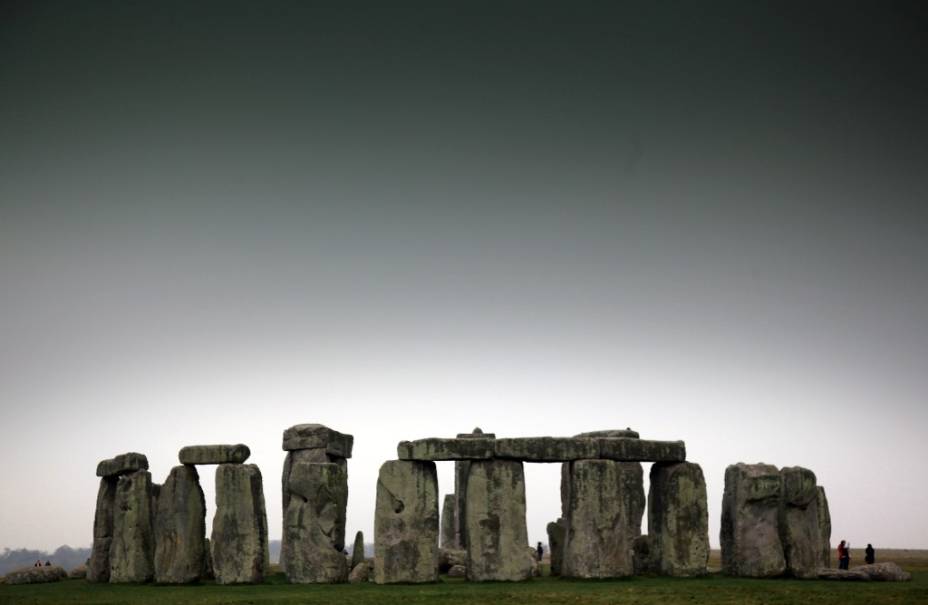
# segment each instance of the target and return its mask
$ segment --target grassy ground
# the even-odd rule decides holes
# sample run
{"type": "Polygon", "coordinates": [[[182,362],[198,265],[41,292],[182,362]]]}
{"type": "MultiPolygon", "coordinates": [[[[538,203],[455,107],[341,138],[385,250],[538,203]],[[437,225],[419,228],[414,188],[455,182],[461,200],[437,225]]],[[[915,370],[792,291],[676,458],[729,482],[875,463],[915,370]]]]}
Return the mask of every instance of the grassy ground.
{"type": "Polygon", "coordinates": [[[536,605],[570,604],[575,605],[618,603],[633,605],[777,605],[818,603],[839,605],[876,604],[902,605],[928,603],[928,551],[887,551],[879,560],[894,560],[913,573],[913,581],[906,583],[841,583],[818,581],[734,579],[715,574],[703,579],[682,579],[643,577],[609,581],[574,581],[545,577],[518,584],[471,584],[459,579],[443,578],[439,584],[414,586],[338,585],[289,585],[281,574],[276,575],[260,586],[222,586],[203,584],[194,586],[96,585],[77,580],[42,585],[20,586],[0,585],[0,604],[200,605],[241,604],[303,604],[376,605],[438,603],[442,605],[471,604],[503,605],[521,603],[536,605]]]}

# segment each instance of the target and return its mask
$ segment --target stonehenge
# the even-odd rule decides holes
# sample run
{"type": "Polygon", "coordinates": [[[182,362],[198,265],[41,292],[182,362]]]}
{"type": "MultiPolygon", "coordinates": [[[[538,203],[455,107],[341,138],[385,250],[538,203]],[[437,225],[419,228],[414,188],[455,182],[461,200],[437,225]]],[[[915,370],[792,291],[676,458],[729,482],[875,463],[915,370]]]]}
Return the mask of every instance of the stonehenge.
{"type": "MultiPolygon", "coordinates": [[[[354,437],[319,424],[297,424],[283,431],[281,567],[290,583],[376,582],[380,584],[437,582],[441,572],[473,582],[529,580],[541,572],[527,537],[524,463],[529,462],[561,464],[560,516],[546,527],[552,575],[580,579],[603,579],[648,574],[688,577],[706,575],[709,550],[706,482],[700,465],[687,461],[684,442],[646,440],[630,428],[588,432],[569,437],[498,438],[477,428],[452,438],[433,437],[397,443],[397,459],[382,463],[377,481],[374,520],[374,560],[364,558],[364,533],[357,531],[351,556],[345,551],[348,469],[354,437]],[[454,491],[440,498],[436,462],[454,462],[454,491]],[[646,498],[642,463],[651,463],[646,498]],[[647,514],[647,534],[641,531],[647,514]]],[[[153,483],[146,456],[132,451],[98,462],[99,485],[93,524],[93,544],[85,572],[88,582],[186,584],[213,578],[217,584],[262,583],[269,569],[268,531],[262,475],[258,466],[246,463],[252,453],[244,443],[183,446],[163,485],[153,483]],[[207,540],[206,505],[197,466],[216,465],[216,504],[211,533],[207,540]]],[[[829,571],[831,520],[825,491],[809,468],[737,463],[726,468],[720,531],[723,573],[740,577],[854,578],[829,571]]]]}

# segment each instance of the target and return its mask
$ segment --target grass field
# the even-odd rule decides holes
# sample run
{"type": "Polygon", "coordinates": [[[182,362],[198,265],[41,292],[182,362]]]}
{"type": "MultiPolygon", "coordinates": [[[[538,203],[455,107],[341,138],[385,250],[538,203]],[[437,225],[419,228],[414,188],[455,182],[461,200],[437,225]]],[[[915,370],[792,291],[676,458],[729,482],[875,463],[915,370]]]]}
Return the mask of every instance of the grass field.
{"type": "MultiPolygon", "coordinates": [[[[425,603],[502,605],[520,603],[537,605],[566,604],[703,605],[776,605],[818,603],[839,605],[908,604],[928,603],[928,551],[884,551],[878,560],[893,560],[913,573],[913,581],[905,583],[843,583],[819,581],[734,579],[715,574],[699,579],[683,579],[644,577],[607,581],[574,581],[545,577],[518,584],[493,583],[477,584],[445,578],[437,584],[413,586],[341,585],[290,585],[279,573],[260,586],[219,586],[207,583],[193,586],[97,585],[75,580],[52,584],[24,586],[0,586],[0,604],[71,604],[142,605],[299,604],[380,605],[425,603]]],[[[863,562],[861,554],[855,561],[863,562]]]]}

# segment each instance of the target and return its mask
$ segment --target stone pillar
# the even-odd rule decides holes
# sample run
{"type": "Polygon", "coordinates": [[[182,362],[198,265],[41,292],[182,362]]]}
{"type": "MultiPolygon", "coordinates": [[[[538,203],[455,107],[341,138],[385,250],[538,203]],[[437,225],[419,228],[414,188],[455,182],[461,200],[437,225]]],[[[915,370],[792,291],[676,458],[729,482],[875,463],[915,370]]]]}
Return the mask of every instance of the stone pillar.
{"type": "Polygon", "coordinates": [[[775,577],[783,574],[786,567],[778,520],[781,489],[780,474],[775,466],[764,464],[749,464],[740,463],[726,468],[720,535],[723,572],[730,575],[752,577],[775,577]]]}
{"type": "Polygon", "coordinates": [[[566,521],[560,517],[557,521],[548,523],[547,528],[550,562],[550,571],[552,576],[557,576],[561,575],[562,564],[564,543],[566,535],[566,521]]]}
{"type": "Polygon", "coordinates": [[[448,494],[444,496],[441,514],[441,521],[440,544],[441,548],[450,549],[456,548],[457,544],[455,537],[455,502],[456,498],[454,494],[448,494]]]}
{"type": "Polygon", "coordinates": [[[439,523],[437,474],[434,462],[393,460],[385,462],[380,468],[376,495],[374,581],[379,584],[398,583],[417,583],[434,582],[438,580],[438,545],[439,523]]]}
{"type": "Polygon", "coordinates": [[[820,545],[821,553],[820,566],[827,568],[831,568],[831,547],[830,543],[831,531],[831,518],[827,499],[824,487],[817,486],[817,501],[816,505],[820,535],[820,545]]]}
{"type": "Polygon", "coordinates": [[[465,510],[466,514],[467,578],[472,581],[521,581],[531,577],[533,561],[528,547],[524,474],[522,462],[510,460],[480,460],[471,462],[467,481],[465,510]]]}
{"type": "Polygon", "coordinates": [[[579,460],[570,463],[567,491],[568,508],[566,518],[566,536],[562,566],[562,576],[578,578],[608,578],[628,576],[634,573],[634,542],[641,532],[641,521],[645,506],[641,463],[606,460],[579,460]]]}
{"type": "MultiPolygon", "coordinates": [[[[353,436],[336,431],[320,424],[299,424],[284,430],[282,449],[287,452],[283,467],[282,480],[282,499],[283,517],[285,526],[282,535],[280,564],[292,582],[307,582],[305,570],[295,572],[292,577],[288,571],[288,554],[302,548],[306,549],[321,548],[326,552],[330,547],[342,552],[345,547],[345,524],[348,492],[347,477],[347,458],[351,457],[353,445],[353,436]],[[329,534],[329,544],[319,544],[318,540],[305,544],[288,545],[289,535],[294,533],[287,530],[288,509],[291,499],[290,479],[293,465],[298,462],[323,464],[329,463],[338,465],[343,471],[344,483],[330,494],[338,498],[334,503],[334,526],[329,534]]],[[[314,555],[305,553],[299,556],[305,562],[311,561],[314,555]]],[[[304,507],[303,515],[307,514],[311,517],[315,514],[304,507]]],[[[330,577],[330,574],[321,574],[319,578],[330,577]]],[[[318,556],[327,558],[328,554],[324,552],[318,556]]],[[[326,517],[331,516],[332,511],[326,511],[326,517]]],[[[321,579],[317,581],[344,581],[321,579]]],[[[311,535],[301,531],[300,535],[311,535]]]]}
{"type": "MultiPolygon", "coordinates": [[[[467,460],[459,460],[454,462],[455,470],[455,501],[454,516],[455,546],[450,545],[445,548],[465,549],[466,545],[467,524],[466,519],[466,498],[467,482],[471,461],[467,460]]],[[[471,433],[458,433],[456,438],[484,438],[495,439],[495,433],[484,433],[479,427],[475,427],[471,433]]]]}
{"type": "Polygon", "coordinates": [[[154,572],[155,581],[159,583],[176,584],[190,583],[201,579],[205,572],[205,501],[195,466],[182,465],[174,467],[160,490],[154,523],[155,539],[154,572]]]}
{"type": "Polygon", "coordinates": [[[216,472],[216,509],[213,521],[211,541],[213,571],[217,584],[256,583],[263,582],[269,559],[266,513],[261,472],[255,464],[224,463],[218,466],[216,472]]]}
{"type": "Polygon", "coordinates": [[[673,576],[697,576],[706,574],[709,551],[708,530],[708,512],[705,480],[700,465],[683,461],[682,463],[656,463],[651,467],[648,500],[649,556],[658,573],[673,576]]]}
{"type": "Polygon", "coordinates": [[[110,577],[110,550],[113,536],[115,500],[117,483],[117,477],[103,477],[100,481],[97,498],[93,528],[93,543],[88,565],[86,578],[90,582],[108,582],[110,577]]]}
{"type": "Polygon", "coordinates": [[[352,570],[359,564],[365,561],[365,554],[364,549],[365,549],[363,532],[359,530],[356,533],[355,539],[353,544],[351,564],[350,566],[352,570]]]}
{"type": "Polygon", "coordinates": [[[113,535],[110,551],[110,583],[137,583],[151,581],[154,572],[153,563],[154,542],[152,505],[152,487],[151,474],[146,470],[140,470],[130,474],[120,476],[117,482],[113,520],[113,535]]]}
{"type": "Polygon", "coordinates": [[[821,563],[821,534],[817,509],[818,491],[816,485],[816,477],[812,471],[801,467],[787,467],[780,470],[781,490],[781,498],[778,521],[781,541],[783,542],[786,571],[789,575],[799,578],[815,578],[821,563]]]}
{"type": "Polygon", "coordinates": [[[287,578],[293,583],[336,583],[346,581],[348,573],[346,557],[343,553],[344,511],[347,498],[347,471],[345,466],[336,463],[295,461],[291,465],[288,487],[290,494],[284,524],[286,539],[283,544],[282,556],[287,559],[287,578]],[[341,536],[342,544],[336,543],[341,536]]]}

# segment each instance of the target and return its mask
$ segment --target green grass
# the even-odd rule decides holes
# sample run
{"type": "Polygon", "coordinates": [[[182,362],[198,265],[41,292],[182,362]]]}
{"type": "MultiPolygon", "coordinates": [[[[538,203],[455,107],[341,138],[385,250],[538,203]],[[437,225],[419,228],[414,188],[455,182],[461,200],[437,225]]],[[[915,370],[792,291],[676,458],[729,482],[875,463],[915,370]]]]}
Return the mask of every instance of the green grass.
{"type": "Polygon", "coordinates": [[[574,605],[617,603],[633,605],[761,605],[821,603],[839,605],[909,604],[928,603],[928,569],[913,572],[913,581],[905,583],[845,583],[816,581],[735,579],[715,574],[699,579],[682,579],[643,577],[606,581],[575,581],[546,577],[516,584],[496,583],[467,583],[462,580],[443,578],[439,584],[394,586],[360,585],[289,585],[282,575],[275,575],[261,586],[220,586],[212,584],[177,586],[89,584],[81,579],[41,585],[0,586],[0,604],[38,604],[161,605],[278,604],[400,605],[421,603],[502,605],[520,603],[539,605],[569,604],[574,605]]]}

